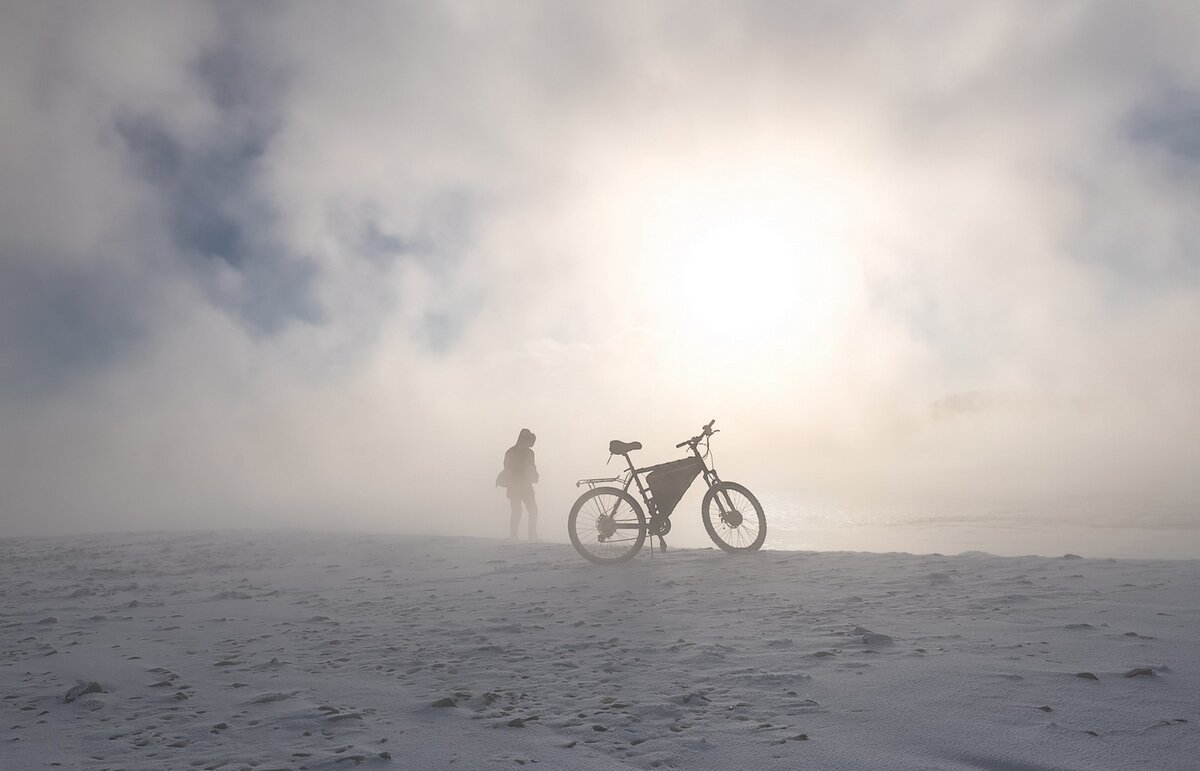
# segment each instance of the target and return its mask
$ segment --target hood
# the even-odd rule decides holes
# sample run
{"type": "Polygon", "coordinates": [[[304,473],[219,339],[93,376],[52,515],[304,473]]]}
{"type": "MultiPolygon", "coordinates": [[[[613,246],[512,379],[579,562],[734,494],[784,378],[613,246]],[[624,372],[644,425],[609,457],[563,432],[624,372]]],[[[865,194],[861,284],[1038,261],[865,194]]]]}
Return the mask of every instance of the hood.
{"type": "Polygon", "coordinates": [[[535,434],[527,428],[523,428],[520,432],[517,441],[518,446],[532,447],[536,439],[535,434]]]}

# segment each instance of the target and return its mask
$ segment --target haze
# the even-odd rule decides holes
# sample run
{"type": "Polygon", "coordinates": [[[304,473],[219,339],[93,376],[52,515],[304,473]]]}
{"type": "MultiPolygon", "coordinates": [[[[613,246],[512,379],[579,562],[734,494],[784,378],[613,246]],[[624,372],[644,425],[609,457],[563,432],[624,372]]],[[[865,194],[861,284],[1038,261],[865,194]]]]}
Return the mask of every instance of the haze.
{"type": "Polygon", "coordinates": [[[536,431],[544,536],[557,539],[578,478],[604,474],[609,439],[641,440],[646,464],[676,457],[672,446],[715,417],[718,467],[762,491],[857,505],[936,502],[1104,500],[1132,518],[1197,526],[1200,348],[1200,57],[1200,7],[1190,3],[791,3],[787,2],[65,3],[37,0],[0,8],[0,535],[198,527],[337,527],[502,535],[507,505],[492,484],[504,450],[524,426],[536,431]]]}

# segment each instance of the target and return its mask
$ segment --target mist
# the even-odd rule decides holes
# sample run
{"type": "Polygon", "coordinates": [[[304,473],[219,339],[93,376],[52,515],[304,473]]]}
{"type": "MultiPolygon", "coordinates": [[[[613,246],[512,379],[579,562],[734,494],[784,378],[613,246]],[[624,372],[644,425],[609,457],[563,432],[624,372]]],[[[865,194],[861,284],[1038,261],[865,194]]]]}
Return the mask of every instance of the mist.
{"type": "Polygon", "coordinates": [[[0,536],[154,528],[323,527],[501,535],[507,507],[492,480],[522,426],[536,431],[545,537],[555,538],[580,477],[604,475],[609,439],[643,442],[642,464],[674,459],[673,445],[717,418],[714,448],[723,474],[774,493],[858,506],[946,506],[1020,500],[1049,510],[1098,499],[1131,517],[1200,525],[1196,473],[1200,316],[1200,147],[1193,131],[1200,111],[1199,9],[1180,4],[740,3],[102,3],[18,2],[0,9],[0,433],[0,536]]]}

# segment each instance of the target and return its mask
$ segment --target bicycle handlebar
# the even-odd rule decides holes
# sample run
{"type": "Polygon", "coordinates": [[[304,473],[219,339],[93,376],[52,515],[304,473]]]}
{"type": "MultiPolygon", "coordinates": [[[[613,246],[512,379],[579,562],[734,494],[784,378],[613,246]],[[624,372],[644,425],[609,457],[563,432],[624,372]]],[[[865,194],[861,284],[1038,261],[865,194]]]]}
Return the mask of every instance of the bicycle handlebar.
{"type": "Polygon", "coordinates": [[[701,434],[695,436],[676,445],[675,448],[681,448],[698,443],[702,439],[708,437],[717,432],[712,430],[712,427],[715,422],[715,418],[703,427],[701,434]]]}

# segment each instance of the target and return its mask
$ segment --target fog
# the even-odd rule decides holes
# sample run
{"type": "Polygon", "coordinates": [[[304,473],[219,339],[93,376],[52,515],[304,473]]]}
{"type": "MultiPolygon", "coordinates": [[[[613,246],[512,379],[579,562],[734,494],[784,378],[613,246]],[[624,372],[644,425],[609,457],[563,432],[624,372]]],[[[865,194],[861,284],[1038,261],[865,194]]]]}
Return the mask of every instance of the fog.
{"type": "Polygon", "coordinates": [[[1136,517],[1198,524],[1200,280],[1199,7],[1180,3],[340,3],[59,3],[40,0],[0,8],[0,536],[181,527],[329,527],[502,535],[508,514],[493,480],[520,427],[536,431],[545,537],[555,538],[579,477],[604,475],[609,439],[643,442],[642,464],[676,458],[673,445],[717,418],[713,447],[722,473],[774,494],[864,507],[1023,500],[1052,511],[1061,500],[1102,499],[1136,517]]]}

